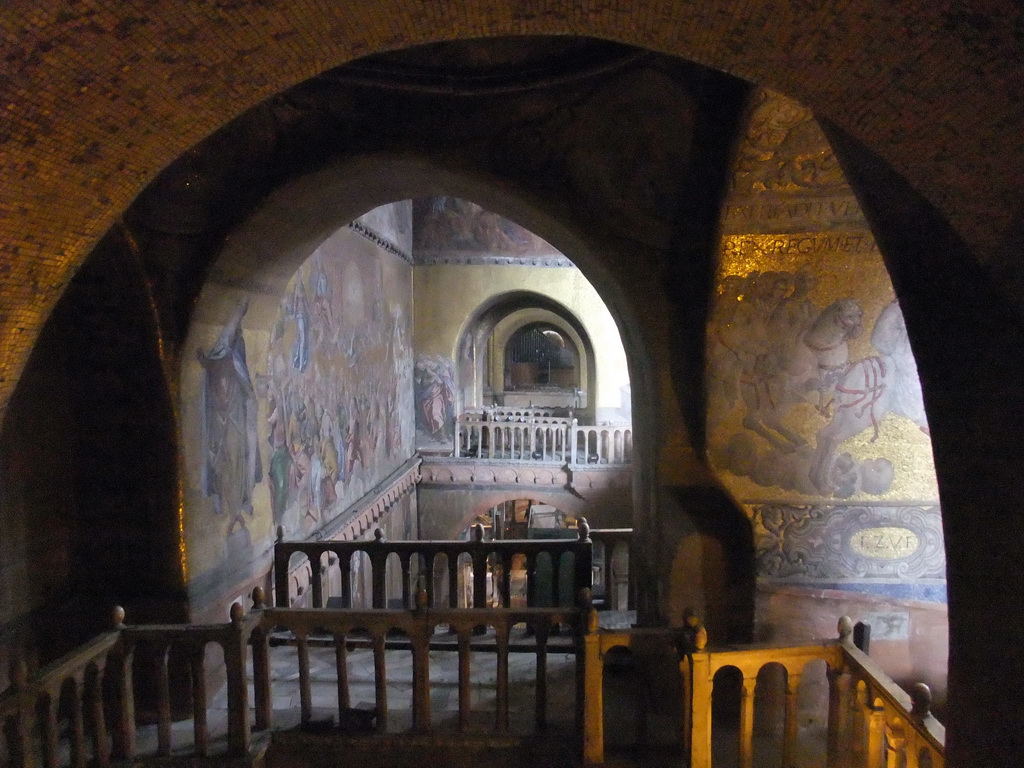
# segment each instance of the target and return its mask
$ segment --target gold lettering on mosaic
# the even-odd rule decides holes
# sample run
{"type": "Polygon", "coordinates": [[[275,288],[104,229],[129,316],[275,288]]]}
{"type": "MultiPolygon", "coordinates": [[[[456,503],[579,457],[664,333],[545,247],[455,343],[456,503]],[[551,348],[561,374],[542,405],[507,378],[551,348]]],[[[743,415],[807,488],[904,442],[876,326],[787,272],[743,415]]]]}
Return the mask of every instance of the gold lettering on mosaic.
{"type": "Polygon", "coordinates": [[[911,529],[894,526],[881,526],[862,529],[854,533],[849,540],[850,549],[855,553],[861,556],[887,560],[895,560],[907,558],[914,554],[921,544],[918,537],[911,529]]]}
{"type": "Polygon", "coordinates": [[[867,232],[842,233],[815,233],[776,235],[747,234],[724,237],[723,248],[725,257],[731,260],[775,256],[803,255],[825,253],[862,254],[879,252],[873,238],[867,232]]]}

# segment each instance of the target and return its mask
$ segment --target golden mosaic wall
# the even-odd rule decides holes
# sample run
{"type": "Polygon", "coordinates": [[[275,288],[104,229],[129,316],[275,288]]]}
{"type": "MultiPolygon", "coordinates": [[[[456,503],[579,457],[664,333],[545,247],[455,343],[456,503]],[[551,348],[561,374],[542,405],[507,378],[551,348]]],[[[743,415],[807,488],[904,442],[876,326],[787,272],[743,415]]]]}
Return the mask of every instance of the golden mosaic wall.
{"type": "MultiPolygon", "coordinates": [[[[809,111],[775,93],[760,91],[736,163],[725,213],[717,288],[708,334],[709,441],[711,460],[729,489],[750,507],[759,543],[761,576],[840,578],[895,575],[895,564],[925,550],[906,542],[941,541],[934,463],[920,385],[904,322],[878,247],[824,137],[809,111]],[[831,554],[813,552],[813,546],[801,541],[797,530],[837,530],[835,518],[858,516],[858,525],[844,525],[831,554]],[[869,530],[895,530],[907,518],[916,528],[901,528],[903,547],[881,553],[861,547],[869,530]],[[908,504],[925,510],[907,517],[908,504]],[[801,553],[785,551],[799,545],[801,553]]],[[[941,545],[914,570],[915,576],[941,577],[941,545]]]]}

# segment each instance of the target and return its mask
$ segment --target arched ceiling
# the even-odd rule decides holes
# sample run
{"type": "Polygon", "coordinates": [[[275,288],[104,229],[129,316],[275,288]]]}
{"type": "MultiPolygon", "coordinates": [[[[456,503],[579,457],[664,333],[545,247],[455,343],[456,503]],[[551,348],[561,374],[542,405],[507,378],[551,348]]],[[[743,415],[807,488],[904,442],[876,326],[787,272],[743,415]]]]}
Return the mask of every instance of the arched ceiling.
{"type": "Polygon", "coordinates": [[[1011,0],[989,0],[978,7],[961,2],[843,0],[752,4],[725,0],[553,0],[519,3],[496,0],[449,0],[427,6],[412,0],[297,4],[288,0],[241,3],[212,0],[45,2],[14,0],[0,11],[3,57],[0,186],[4,191],[0,214],[4,259],[0,282],[0,402],[6,402],[40,327],[66,282],[88,252],[157,172],[204,137],[252,106],[309,77],[359,57],[437,41],[513,35],[578,35],[607,39],[681,56],[774,88],[800,100],[876,152],[941,211],[981,261],[1009,274],[1017,268],[998,263],[1022,206],[1024,182],[1024,80],[1024,17],[1011,0]]]}

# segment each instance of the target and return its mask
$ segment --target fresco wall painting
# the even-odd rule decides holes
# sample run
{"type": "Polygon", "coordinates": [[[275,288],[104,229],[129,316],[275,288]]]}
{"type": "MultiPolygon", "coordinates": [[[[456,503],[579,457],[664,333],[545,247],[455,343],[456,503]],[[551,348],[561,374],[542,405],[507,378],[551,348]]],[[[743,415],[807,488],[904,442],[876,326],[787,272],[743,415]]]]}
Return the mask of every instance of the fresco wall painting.
{"type": "Polygon", "coordinates": [[[289,285],[271,336],[266,387],[270,452],[268,480],[274,526],[283,526],[288,538],[306,536],[366,494],[412,453],[412,359],[408,304],[411,288],[410,267],[390,254],[352,249],[341,255],[323,246],[300,268],[289,285]]]}
{"type": "Polygon", "coordinates": [[[244,291],[233,285],[220,287],[222,315],[229,318],[218,326],[197,325],[195,356],[183,369],[183,392],[198,390],[199,396],[182,404],[187,422],[197,424],[195,448],[185,454],[199,487],[186,488],[188,547],[193,588],[205,580],[241,578],[265,556],[279,525],[287,538],[302,538],[323,527],[374,489],[414,453],[413,361],[411,331],[411,262],[398,246],[404,213],[377,213],[377,218],[392,223],[387,236],[372,230],[363,218],[331,235],[285,284],[244,291]]]}

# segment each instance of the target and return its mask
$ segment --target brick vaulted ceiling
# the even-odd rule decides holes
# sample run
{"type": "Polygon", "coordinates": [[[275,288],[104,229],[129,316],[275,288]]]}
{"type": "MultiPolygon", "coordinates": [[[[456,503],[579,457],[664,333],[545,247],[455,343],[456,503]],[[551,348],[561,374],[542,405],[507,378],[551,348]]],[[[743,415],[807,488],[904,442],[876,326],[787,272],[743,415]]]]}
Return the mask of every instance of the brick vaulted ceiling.
{"type": "Polygon", "coordinates": [[[0,10],[0,112],[0,403],[6,403],[42,323],[74,270],[155,174],[197,142],[255,104],[322,71],[366,55],[436,41],[512,35],[580,35],[618,41],[684,57],[783,92],[799,100],[877,153],[944,214],[981,262],[1013,284],[1018,281],[1007,245],[1021,212],[1024,177],[1024,17],[1011,1],[963,2],[853,0],[765,2],[730,0],[448,0],[425,3],[420,0],[258,0],[53,1],[8,0],[0,10]]]}

